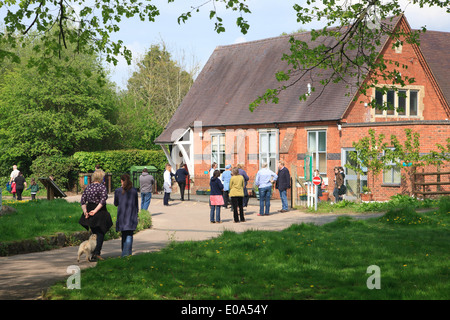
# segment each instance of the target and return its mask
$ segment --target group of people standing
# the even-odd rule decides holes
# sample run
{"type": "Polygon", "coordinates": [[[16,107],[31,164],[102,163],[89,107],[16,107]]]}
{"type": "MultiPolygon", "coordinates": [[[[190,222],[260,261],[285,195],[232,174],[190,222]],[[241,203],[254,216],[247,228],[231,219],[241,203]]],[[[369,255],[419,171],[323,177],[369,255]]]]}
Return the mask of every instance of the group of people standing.
{"type": "MultiPolygon", "coordinates": [[[[109,231],[113,224],[110,214],[107,209],[106,204],[108,197],[107,189],[104,183],[105,172],[97,166],[92,175],[92,183],[87,186],[81,197],[81,205],[83,212],[78,222],[88,230],[97,235],[97,243],[90,261],[102,260],[101,255],[102,246],[104,241],[105,234],[109,231]]],[[[121,186],[114,191],[114,204],[117,208],[116,232],[121,232],[121,246],[122,252],[121,256],[127,256],[132,254],[133,236],[138,224],[138,214],[139,210],[138,193],[137,189],[133,187],[129,174],[124,174],[120,176],[121,186]]],[[[141,209],[148,210],[150,203],[155,182],[154,177],[148,173],[148,169],[144,168],[139,180],[140,184],[141,200],[141,209]]]]}
{"type": "Polygon", "coordinates": [[[39,187],[34,178],[31,179],[30,184],[27,189],[27,183],[25,178],[22,173],[18,170],[17,165],[13,165],[13,170],[10,175],[10,179],[7,188],[13,195],[13,199],[22,200],[22,194],[24,190],[30,190],[32,200],[36,200],[36,195],[39,189],[39,187]]]}
{"type": "MultiPolygon", "coordinates": [[[[230,204],[233,211],[234,222],[245,222],[244,208],[248,203],[247,183],[249,178],[241,164],[231,169],[231,165],[227,165],[223,174],[217,169],[217,165],[213,164],[210,173],[210,204],[211,208],[210,215],[210,223],[221,223],[220,210],[223,205],[226,209],[230,204]]],[[[101,252],[105,235],[113,225],[111,216],[107,209],[106,203],[108,195],[106,187],[103,182],[105,174],[103,170],[97,168],[92,175],[92,183],[87,186],[81,197],[81,205],[83,212],[79,220],[80,225],[97,235],[97,244],[90,261],[101,260],[101,252]]],[[[114,191],[114,204],[117,208],[116,232],[121,232],[122,242],[121,240],[122,256],[132,255],[133,234],[137,227],[139,207],[138,198],[138,191],[133,187],[129,174],[123,174],[121,178],[121,186],[114,191]]],[[[280,161],[278,175],[273,172],[264,164],[256,176],[255,185],[259,187],[261,208],[259,215],[268,215],[270,210],[270,199],[272,187],[274,183],[279,191],[282,202],[282,212],[288,211],[286,191],[290,186],[290,177],[288,169],[284,167],[284,162],[280,161]]],[[[181,200],[184,200],[184,193],[186,178],[189,174],[182,165],[174,175],[171,170],[171,166],[167,163],[164,174],[164,205],[168,207],[172,186],[172,176],[180,186],[181,200]]],[[[141,209],[148,210],[155,181],[145,168],[140,177],[141,209]]]]}
{"type": "MultiPolygon", "coordinates": [[[[101,253],[105,235],[113,225],[111,216],[107,209],[106,202],[108,198],[108,194],[107,189],[103,181],[105,174],[103,170],[97,168],[92,175],[92,183],[87,186],[81,197],[81,205],[83,212],[78,223],[88,230],[90,229],[92,233],[97,235],[97,243],[90,261],[102,260],[101,253]]],[[[129,175],[124,173],[121,177],[121,187],[117,188],[114,193],[114,204],[117,208],[116,232],[121,232],[121,244],[122,252],[121,256],[127,256],[132,254],[133,234],[137,227],[139,207],[138,198],[138,192],[133,186],[129,175]]],[[[142,203],[146,204],[150,202],[149,198],[142,196],[142,203]]],[[[151,189],[150,191],[150,199],[151,197],[151,189]]]]}
{"type": "Polygon", "coordinates": [[[179,168],[174,175],[172,172],[172,168],[170,164],[166,164],[165,169],[163,176],[163,183],[164,195],[163,202],[164,206],[169,206],[170,195],[172,191],[172,178],[174,177],[179,186],[181,198],[181,201],[184,201],[184,195],[186,184],[186,178],[190,175],[182,163],[179,168]]]}
{"type": "Polygon", "coordinates": [[[248,192],[246,187],[249,178],[241,166],[231,168],[231,165],[227,165],[221,178],[221,171],[217,169],[217,165],[214,163],[210,171],[211,176],[210,181],[210,223],[221,223],[220,211],[222,206],[227,208],[230,203],[233,211],[234,223],[245,222],[245,219],[243,209],[248,203],[248,192]]]}
{"type": "MultiPolygon", "coordinates": [[[[221,173],[217,168],[217,163],[213,163],[209,171],[210,199],[210,223],[221,223],[221,207],[228,208],[230,205],[233,212],[234,223],[245,222],[244,207],[247,207],[249,199],[247,184],[250,178],[244,169],[242,163],[233,168],[230,164],[225,166],[225,171],[221,173]]],[[[258,216],[269,215],[270,209],[270,201],[273,185],[279,190],[282,203],[282,208],[280,212],[288,212],[287,189],[290,189],[290,175],[289,171],[284,165],[284,161],[280,159],[278,175],[267,168],[267,164],[262,164],[261,169],[256,175],[255,184],[259,189],[260,203],[260,212],[258,216]]],[[[185,167],[182,163],[178,170],[173,174],[171,165],[167,163],[163,177],[164,177],[164,197],[163,204],[168,207],[172,188],[172,178],[174,177],[179,186],[182,201],[184,201],[184,192],[187,178],[189,174],[185,167]]]]}
{"type": "MultiPolygon", "coordinates": [[[[221,223],[220,214],[220,209],[223,205],[226,209],[230,203],[233,213],[234,223],[245,222],[243,208],[248,205],[249,196],[247,188],[247,183],[250,179],[240,163],[233,169],[230,164],[225,167],[225,171],[221,174],[217,168],[217,164],[213,163],[210,173],[210,223],[221,223]]],[[[280,212],[288,212],[287,191],[290,187],[290,176],[289,171],[284,165],[284,161],[279,161],[279,170],[277,174],[268,168],[266,163],[263,163],[255,178],[255,186],[258,186],[260,201],[260,211],[258,216],[270,215],[270,201],[273,185],[279,190],[282,203],[282,208],[280,212]]]]}

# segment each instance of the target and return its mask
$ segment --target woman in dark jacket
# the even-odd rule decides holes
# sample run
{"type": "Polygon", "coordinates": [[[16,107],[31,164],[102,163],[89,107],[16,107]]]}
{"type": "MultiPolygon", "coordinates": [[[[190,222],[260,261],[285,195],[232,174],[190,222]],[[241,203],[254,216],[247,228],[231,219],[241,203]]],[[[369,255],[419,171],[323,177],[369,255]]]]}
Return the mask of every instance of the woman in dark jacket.
{"type": "Polygon", "coordinates": [[[23,176],[24,175],[20,172],[19,172],[17,177],[13,180],[16,184],[17,201],[18,200],[22,200],[22,194],[24,190],[27,186],[25,179],[23,176]]]}
{"type": "Polygon", "coordinates": [[[132,254],[133,233],[136,229],[138,222],[138,194],[137,189],[133,188],[132,183],[128,174],[121,175],[121,187],[115,190],[114,201],[114,205],[118,207],[117,214],[116,231],[121,231],[122,237],[122,257],[127,256],[132,254]]]}
{"type": "Polygon", "coordinates": [[[100,255],[104,239],[105,234],[111,227],[113,225],[111,217],[107,210],[106,203],[108,196],[106,186],[102,183],[105,173],[101,170],[96,170],[92,176],[92,183],[87,186],[81,197],[81,205],[83,212],[82,216],[80,218],[79,223],[88,230],[90,228],[92,233],[97,235],[97,244],[92,256],[91,261],[95,261],[98,259],[102,260],[100,255]]]}
{"type": "Polygon", "coordinates": [[[335,176],[335,184],[333,192],[333,196],[335,197],[335,201],[336,203],[342,200],[341,196],[340,195],[340,190],[342,186],[344,183],[344,178],[343,173],[341,173],[338,167],[336,167],[334,168],[335,176]]]}
{"type": "Polygon", "coordinates": [[[223,194],[223,184],[219,178],[220,174],[220,170],[215,170],[213,176],[210,181],[210,222],[213,223],[221,223],[220,214],[220,208],[224,205],[223,194]],[[214,212],[216,212],[216,216],[214,221],[214,212]]]}

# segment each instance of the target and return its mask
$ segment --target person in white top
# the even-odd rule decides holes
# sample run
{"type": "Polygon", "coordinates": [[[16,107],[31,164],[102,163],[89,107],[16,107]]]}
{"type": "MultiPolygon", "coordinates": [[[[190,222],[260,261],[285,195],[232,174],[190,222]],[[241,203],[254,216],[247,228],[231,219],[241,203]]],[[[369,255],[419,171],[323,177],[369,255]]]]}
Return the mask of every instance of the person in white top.
{"type": "MultiPolygon", "coordinates": [[[[11,186],[15,181],[14,182],[15,178],[19,175],[19,170],[17,169],[17,165],[13,165],[13,170],[10,175],[10,182],[11,186]]],[[[13,192],[13,199],[16,199],[16,194],[17,193],[13,192]]]]}
{"type": "Polygon", "coordinates": [[[258,216],[270,215],[270,199],[271,198],[273,182],[277,180],[278,177],[276,173],[275,173],[267,167],[267,163],[262,163],[261,168],[258,172],[256,176],[254,184],[258,186],[260,201],[260,212],[258,216]]]}
{"type": "Polygon", "coordinates": [[[164,191],[164,197],[163,204],[166,206],[170,205],[169,204],[170,192],[171,194],[172,188],[171,190],[172,182],[171,164],[166,164],[164,175],[163,174],[164,180],[164,185],[163,183],[164,191]]]}
{"type": "Polygon", "coordinates": [[[18,168],[17,170],[17,165],[13,165],[13,171],[11,172],[10,179],[10,183],[14,182],[14,179],[18,176],[19,172],[18,168]]]}
{"type": "Polygon", "coordinates": [[[217,168],[217,164],[215,161],[212,165],[212,166],[209,172],[210,178],[211,180],[212,176],[213,178],[214,172],[217,168]]]}

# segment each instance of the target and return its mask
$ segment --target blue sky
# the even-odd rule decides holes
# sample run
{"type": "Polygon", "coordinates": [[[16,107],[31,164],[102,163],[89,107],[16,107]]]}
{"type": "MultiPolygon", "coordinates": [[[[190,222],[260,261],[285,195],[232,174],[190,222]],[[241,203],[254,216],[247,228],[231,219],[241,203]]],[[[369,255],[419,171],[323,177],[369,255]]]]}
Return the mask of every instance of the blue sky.
{"type": "MultiPolygon", "coordinates": [[[[151,45],[159,43],[163,40],[174,57],[179,60],[184,55],[187,68],[194,59],[202,67],[217,46],[226,45],[278,36],[284,32],[290,33],[301,28],[308,30],[312,28],[319,28],[325,26],[323,21],[305,25],[297,24],[295,11],[292,7],[296,3],[301,4],[306,0],[246,0],[252,13],[244,16],[249,22],[250,28],[247,34],[243,35],[235,24],[237,13],[226,10],[222,7],[217,7],[218,15],[223,18],[226,32],[218,34],[214,31],[214,20],[209,20],[209,11],[213,8],[208,4],[198,12],[194,12],[192,17],[184,24],[178,25],[177,19],[180,14],[189,11],[192,6],[207,2],[203,0],[193,1],[179,0],[169,4],[164,0],[151,1],[159,8],[160,13],[155,22],[141,22],[135,19],[123,20],[120,31],[112,36],[116,39],[122,39],[124,43],[133,53],[134,59],[144,54],[151,45]]],[[[411,5],[405,0],[406,16],[412,28],[418,28],[425,26],[430,30],[450,32],[450,20],[444,9],[434,8],[421,8],[411,5]]],[[[122,58],[117,66],[107,65],[111,72],[111,80],[124,89],[127,81],[134,67],[128,66],[122,58]]]]}

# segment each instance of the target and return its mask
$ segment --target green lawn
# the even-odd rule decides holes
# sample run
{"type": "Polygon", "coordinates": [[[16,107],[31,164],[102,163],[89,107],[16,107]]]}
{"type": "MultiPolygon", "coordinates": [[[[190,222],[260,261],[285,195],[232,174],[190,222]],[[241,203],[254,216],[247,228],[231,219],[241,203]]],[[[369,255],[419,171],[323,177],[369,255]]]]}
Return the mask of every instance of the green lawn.
{"type": "MultiPolygon", "coordinates": [[[[87,231],[78,222],[82,212],[80,203],[70,203],[63,199],[56,199],[51,201],[46,200],[22,201],[4,200],[2,205],[11,206],[18,211],[14,213],[0,216],[0,243],[5,242],[31,239],[41,236],[50,236],[60,232],[68,234],[80,231],[87,231]]],[[[139,212],[140,220],[139,230],[144,228],[148,228],[151,223],[151,218],[147,211],[139,212]]],[[[106,205],[115,223],[118,209],[112,205],[106,205]]],[[[107,233],[107,238],[114,238],[118,236],[114,227],[107,233]]]]}
{"type": "Polygon", "coordinates": [[[450,200],[444,198],[438,203],[439,209],[419,214],[411,206],[404,206],[386,213],[383,217],[357,221],[345,216],[321,227],[309,224],[294,225],[281,232],[249,231],[243,233],[225,232],[220,237],[206,241],[174,243],[159,252],[138,255],[125,258],[109,259],[98,263],[96,267],[83,270],[81,274],[81,290],[67,290],[65,281],[54,285],[47,294],[48,299],[208,299],[216,300],[231,299],[280,299],[450,299],[449,272],[450,232],[449,227],[450,200]],[[367,281],[372,274],[367,272],[367,268],[373,265],[379,266],[381,289],[368,290],[367,281]]]}

